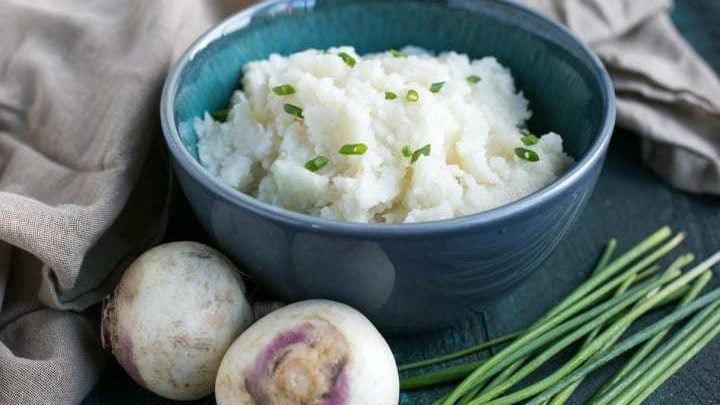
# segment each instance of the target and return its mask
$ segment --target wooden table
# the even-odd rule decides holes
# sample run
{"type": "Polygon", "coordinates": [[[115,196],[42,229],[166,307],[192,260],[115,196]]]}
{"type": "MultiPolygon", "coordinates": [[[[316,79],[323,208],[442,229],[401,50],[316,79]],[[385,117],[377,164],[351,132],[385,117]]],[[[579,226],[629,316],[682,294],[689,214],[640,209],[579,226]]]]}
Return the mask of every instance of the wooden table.
{"type": "MultiPolygon", "coordinates": [[[[622,130],[616,130],[609,156],[597,187],[586,209],[570,233],[543,266],[512,292],[489,307],[479,308],[477,316],[445,330],[410,336],[393,336],[389,339],[399,362],[429,357],[465,347],[527,326],[573,288],[586,278],[603,244],[611,237],[620,238],[620,251],[663,224],[669,224],[675,229],[685,231],[688,236],[683,248],[702,257],[720,248],[720,198],[693,196],[671,189],[640,163],[639,143],[635,136],[622,130]]],[[[720,404],[720,339],[715,339],[693,360],[668,381],[647,401],[651,404],[720,404]]],[[[720,0],[677,0],[673,18],[685,36],[716,70],[720,71],[720,0]]],[[[82,404],[160,404],[173,402],[158,397],[139,387],[113,361],[97,386],[82,404]]],[[[206,240],[183,197],[177,193],[167,240],[206,240]]],[[[579,403],[601,383],[615,369],[616,362],[591,376],[577,392],[572,402],[579,403]]],[[[439,390],[402,395],[402,404],[426,403],[443,391],[439,390]]],[[[215,403],[211,397],[194,403],[201,404],[215,403]]],[[[720,285],[720,277],[715,277],[714,286],[720,285]]]]}

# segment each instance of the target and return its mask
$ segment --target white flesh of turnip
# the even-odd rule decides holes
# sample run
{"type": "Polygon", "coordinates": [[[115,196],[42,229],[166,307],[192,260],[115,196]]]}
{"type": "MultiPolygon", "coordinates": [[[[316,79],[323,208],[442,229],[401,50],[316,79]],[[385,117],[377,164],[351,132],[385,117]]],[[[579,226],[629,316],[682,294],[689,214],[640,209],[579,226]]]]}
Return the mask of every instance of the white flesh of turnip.
{"type": "Polygon", "coordinates": [[[111,350],[126,372],[141,385],[164,397],[179,400],[197,399],[212,393],[218,367],[225,352],[234,339],[252,322],[252,311],[245,297],[244,286],[236,269],[226,257],[214,249],[196,242],[175,242],[156,247],[141,255],[127,270],[113,292],[104,303],[102,325],[102,344],[111,350]]]}
{"type": "Polygon", "coordinates": [[[359,312],[347,305],[325,300],[311,300],[288,305],[261,318],[236,339],[222,360],[216,383],[216,399],[219,405],[245,404],[276,405],[346,405],[351,404],[396,405],[399,399],[399,381],[396,365],[390,348],[375,327],[359,312]]]}

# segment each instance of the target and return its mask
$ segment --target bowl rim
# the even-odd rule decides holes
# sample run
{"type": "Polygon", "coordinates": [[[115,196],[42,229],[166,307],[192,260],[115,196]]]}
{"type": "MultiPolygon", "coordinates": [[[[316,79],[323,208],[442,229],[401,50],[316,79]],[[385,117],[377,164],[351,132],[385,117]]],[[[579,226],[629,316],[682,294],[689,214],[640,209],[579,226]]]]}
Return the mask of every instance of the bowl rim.
{"type": "Polygon", "coordinates": [[[184,171],[212,193],[230,204],[240,207],[273,222],[281,222],[299,229],[360,237],[405,236],[420,236],[458,231],[503,220],[518,215],[544,202],[552,199],[579,181],[598,164],[602,164],[614,128],[616,115],[615,96],[611,79],[602,62],[588,46],[565,27],[522,4],[500,0],[481,0],[524,13],[539,22],[550,26],[556,32],[549,34],[577,48],[586,61],[602,93],[603,111],[602,124],[591,146],[573,166],[559,178],[546,186],[522,198],[492,209],[449,219],[410,223],[363,223],[326,219],[271,205],[233,188],[212,177],[190,153],[182,143],[175,120],[174,105],[180,77],[185,67],[200,52],[216,39],[246,27],[255,15],[299,4],[312,9],[316,1],[280,0],[265,0],[230,16],[204,33],[189,46],[171,68],[163,86],[160,107],[161,122],[164,138],[176,162],[184,171]]]}

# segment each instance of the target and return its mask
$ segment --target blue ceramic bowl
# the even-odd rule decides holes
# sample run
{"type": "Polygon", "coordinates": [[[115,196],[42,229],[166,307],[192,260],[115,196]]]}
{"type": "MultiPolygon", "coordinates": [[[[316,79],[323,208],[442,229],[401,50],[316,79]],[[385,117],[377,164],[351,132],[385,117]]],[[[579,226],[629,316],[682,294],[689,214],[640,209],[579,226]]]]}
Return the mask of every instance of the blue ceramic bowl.
{"type": "Polygon", "coordinates": [[[574,222],[588,198],[599,176],[614,123],[615,106],[611,81],[597,57],[565,29],[520,5],[498,0],[386,0],[286,1],[267,1],[231,17],[196,41],[171,71],[165,85],[161,107],[163,129],[180,184],[205,229],[224,252],[241,265],[258,283],[278,298],[289,301],[311,298],[326,298],[343,301],[361,310],[386,331],[406,331],[435,327],[461,317],[522,280],[550,254],[574,222]],[[276,53],[287,54],[310,48],[353,45],[360,54],[402,47],[409,44],[436,51],[455,50],[477,58],[492,54],[512,71],[518,86],[523,90],[534,112],[529,128],[540,133],[552,130],[564,135],[566,149],[577,163],[555,183],[525,198],[493,210],[449,220],[413,224],[360,224],[325,220],[267,205],[224,185],[209,176],[196,160],[196,137],[190,121],[207,111],[225,107],[246,63],[276,53]]]}

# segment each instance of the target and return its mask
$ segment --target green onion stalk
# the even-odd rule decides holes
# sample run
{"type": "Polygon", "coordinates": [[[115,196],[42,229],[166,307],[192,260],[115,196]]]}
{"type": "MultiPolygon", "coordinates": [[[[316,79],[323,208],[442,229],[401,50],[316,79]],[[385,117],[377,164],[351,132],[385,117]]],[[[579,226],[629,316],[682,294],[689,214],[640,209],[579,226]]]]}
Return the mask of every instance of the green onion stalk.
{"type": "MultiPolygon", "coordinates": [[[[672,340],[659,350],[653,351],[656,347],[670,330],[670,328],[666,328],[651,339],[633,356],[632,360],[642,355],[646,357],[638,361],[628,362],[625,367],[618,372],[615,377],[611,380],[606,389],[600,391],[591,399],[591,403],[596,404],[608,404],[620,401],[623,396],[626,400],[628,395],[626,392],[633,392],[639,388],[642,388],[642,384],[633,384],[634,381],[638,381],[642,378],[648,378],[650,367],[660,359],[667,357],[668,353],[680,342],[687,338],[679,335],[673,336],[672,340]],[[622,379],[617,378],[618,375],[622,375],[622,379]]],[[[709,272],[705,272],[702,277],[697,280],[692,289],[680,303],[679,308],[684,307],[696,297],[702,289],[709,281],[712,274],[709,272]]]]}
{"type": "MultiPolygon", "coordinates": [[[[577,329],[583,325],[589,324],[590,329],[596,327],[598,322],[603,322],[622,312],[656,288],[666,282],[666,278],[656,278],[640,284],[621,295],[591,309],[566,322],[547,331],[543,336],[520,347],[513,353],[498,363],[500,367],[508,366],[518,359],[524,357],[551,342],[577,329]]],[[[569,344],[589,333],[587,326],[586,328],[565,338],[563,344],[569,344]]],[[[481,367],[494,358],[493,357],[480,364],[481,367]]],[[[536,369],[536,362],[530,365],[536,369]]],[[[677,274],[671,274],[668,276],[677,276],[677,274]]]]}
{"type": "Polygon", "coordinates": [[[633,405],[642,404],[647,397],[673,374],[691,359],[714,338],[720,333],[720,310],[716,310],[713,317],[695,330],[693,336],[703,336],[699,339],[685,341],[678,345],[668,357],[665,364],[658,364],[651,369],[648,377],[642,381],[644,389],[628,404],[633,405]]]}
{"type": "MultiPolygon", "coordinates": [[[[709,281],[711,273],[706,272],[694,283],[692,288],[685,296],[679,304],[680,307],[695,299],[706,285],[709,281]]],[[[551,405],[556,405],[565,404],[566,402],[583,381],[583,379],[580,379],[553,398],[549,403],[551,405]]],[[[693,259],[693,255],[689,254],[677,259],[670,267],[680,269],[691,262],[693,259]]],[[[598,327],[588,338],[583,346],[584,348],[596,337],[600,330],[598,327]]],[[[607,350],[622,334],[621,331],[611,343],[606,346],[603,350],[607,350]]],[[[656,336],[647,343],[649,343],[657,337],[656,336]]],[[[658,306],[662,305],[664,303],[660,302],[658,306]]],[[[662,334],[657,335],[661,336],[662,334]]]]}
{"type": "MultiPolygon", "coordinates": [[[[599,389],[597,393],[591,398],[591,402],[594,402],[602,396],[612,398],[629,385],[634,380],[631,378],[626,378],[634,370],[636,370],[638,365],[660,344],[670,331],[670,328],[667,328],[645,343],[605,385],[599,389]]],[[[693,285],[678,304],[677,308],[681,308],[687,305],[695,299],[711,279],[712,273],[706,271],[693,285]]],[[[637,371],[632,375],[637,376],[637,371]]]]}
{"type": "MultiPolygon", "coordinates": [[[[479,386],[464,397],[461,403],[466,403],[481,393],[487,393],[500,386],[514,374],[523,364],[526,359],[522,359],[506,369],[500,374],[483,389],[479,386]]],[[[592,274],[595,275],[602,271],[608,264],[617,245],[617,239],[611,238],[608,242],[605,249],[592,274]]],[[[638,277],[634,275],[623,282],[616,293],[615,298],[625,292],[638,277]]],[[[600,325],[586,339],[591,340],[599,332],[600,325]]]]}
{"type": "MultiPolygon", "coordinates": [[[[615,278],[613,276],[666,240],[671,234],[669,227],[663,227],[621,256],[613,261],[579,287],[545,316],[509,345],[481,365],[452,392],[444,402],[446,404],[453,404],[466,394],[484,383],[510,365],[530,354],[536,349],[550,342],[559,334],[553,333],[561,330],[565,333],[571,330],[567,325],[574,322],[564,322],[601,300],[608,294],[637,273],[661,258],[679,244],[682,240],[682,234],[676,236],[626,271],[615,278]]],[[[623,309],[630,305],[649,291],[641,291],[642,295],[635,297],[638,292],[637,287],[614,299],[606,302],[615,304],[619,300],[626,299],[623,309]]],[[[618,307],[608,309],[615,314],[618,307]]],[[[600,305],[594,309],[602,309],[607,305],[600,305]]],[[[590,309],[585,315],[594,311],[590,309]]],[[[607,311],[603,318],[607,317],[607,311]]]]}
{"type": "MultiPolygon", "coordinates": [[[[423,388],[464,378],[480,365],[485,360],[481,360],[450,367],[420,375],[401,378],[400,383],[401,389],[406,390],[423,388]]],[[[402,365],[397,368],[400,372],[428,366],[453,360],[475,354],[484,350],[512,340],[519,336],[523,332],[521,331],[502,336],[468,348],[444,355],[438,356],[431,358],[402,365]]],[[[594,274],[606,266],[615,250],[618,242],[614,239],[610,239],[599,260],[593,273],[594,274]]]]}
{"type": "Polygon", "coordinates": [[[471,355],[493,346],[506,344],[499,352],[488,358],[401,379],[401,389],[415,389],[465,378],[454,390],[436,402],[440,404],[478,404],[506,405],[530,400],[535,404],[564,404],[587,374],[628,350],[643,344],[630,360],[592,399],[599,404],[638,403],[671,375],[667,370],[676,370],[689,360],[687,353],[697,353],[717,332],[709,326],[693,330],[704,318],[695,318],[682,329],[690,338],[674,338],[660,349],[655,349],[669,333],[674,324],[700,310],[707,316],[720,298],[720,289],[696,299],[711,277],[709,269],[720,261],[720,251],[685,273],[680,270],[694,259],[690,254],[681,256],[671,264],[663,274],[656,275],[658,268],[655,264],[680,244],[684,237],[682,233],[673,236],[669,227],[663,227],[614,260],[610,261],[617,242],[613,239],[609,242],[591,277],[528,329],[480,344],[464,350],[404,365],[398,369],[404,371],[432,365],[471,355]],[[546,378],[509,394],[505,393],[529,376],[550,359],[581,339],[585,340],[576,355],[546,378]],[[618,343],[619,339],[636,320],[653,309],[680,300],[671,314],[635,335],[618,343]]]}
{"type": "MultiPolygon", "coordinates": [[[[550,405],[561,405],[565,403],[572,395],[582,382],[582,380],[578,380],[572,385],[567,388],[550,401],[550,405]]],[[[586,338],[583,344],[582,348],[585,348],[595,339],[602,329],[603,325],[598,325],[586,338]]],[[[626,291],[633,282],[634,282],[635,278],[629,279],[623,284],[618,288],[616,295],[620,295],[626,291]]]]}
{"type": "MultiPolygon", "coordinates": [[[[531,398],[556,384],[566,376],[574,371],[612,340],[616,334],[623,330],[636,319],[644,314],[668,295],[689,283],[700,276],[711,267],[720,262],[720,252],[718,252],[686,273],[678,277],[679,271],[669,271],[662,276],[661,280],[670,281],[668,285],[664,286],[654,294],[648,297],[630,310],[614,323],[564,365],[547,377],[523,389],[506,396],[498,398],[488,402],[480,398],[473,400],[471,404],[485,403],[495,405],[514,404],[531,398]]],[[[607,318],[603,316],[598,319],[607,318]]]]}
{"type": "MultiPolygon", "coordinates": [[[[672,270],[651,281],[645,291],[634,299],[628,300],[622,304],[605,312],[566,336],[537,355],[525,366],[517,371],[507,380],[493,389],[468,402],[472,404],[482,404],[490,401],[531,374],[551,358],[578,340],[592,332],[597,327],[608,321],[615,315],[620,313],[657,288],[680,276],[680,270],[672,270]]],[[[578,353],[572,361],[567,363],[551,376],[555,376],[575,368],[575,364],[580,364],[586,360],[593,354],[601,349],[623,329],[629,324],[626,320],[629,315],[625,315],[578,353]]],[[[511,399],[504,399],[491,402],[506,403],[515,403],[525,399],[516,394],[510,394],[511,399]]],[[[628,314],[639,312],[637,308],[649,309],[648,305],[641,305],[630,310],[628,314]]],[[[542,391],[539,385],[533,384],[532,389],[542,391]]],[[[529,396],[532,390],[524,391],[524,395],[529,396]]],[[[547,385],[549,377],[543,380],[547,385]]]]}
{"type": "MultiPolygon", "coordinates": [[[[528,402],[528,405],[538,405],[542,404],[575,382],[608,363],[612,360],[655,336],[667,328],[671,327],[699,310],[703,309],[675,334],[675,339],[684,340],[694,332],[698,333],[695,326],[702,325],[711,325],[715,322],[720,321],[720,287],[671,313],[660,320],[624,340],[605,353],[589,362],[563,378],[528,402]]],[[[644,381],[636,380],[636,384],[644,381]]]]}

